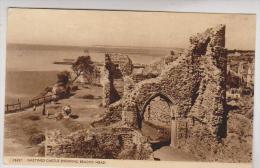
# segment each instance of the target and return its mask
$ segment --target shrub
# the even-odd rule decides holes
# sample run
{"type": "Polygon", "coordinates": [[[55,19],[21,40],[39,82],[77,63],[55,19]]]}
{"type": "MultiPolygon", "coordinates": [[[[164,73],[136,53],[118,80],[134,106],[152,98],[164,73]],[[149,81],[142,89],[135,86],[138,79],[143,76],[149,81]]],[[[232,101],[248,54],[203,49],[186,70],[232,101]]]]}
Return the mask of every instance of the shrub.
{"type": "Polygon", "coordinates": [[[57,75],[57,80],[58,78],[57,83],[61,83],[65,85],[68,83],[71,78],[71,75],[69,71],[61,71],[63,72],[59,72],[57,75]]]}
{"type": "Polygon", "coordinates": [[[38,150],[37,155],[38,157],[42,157],[45,156],[45,146],[43,145],[42,144],[38,150]]]}
{"type": "Polygon", "coordinates": [[[31,145],[35,145],[39,144],[43,141],[45,140],[45,135],[42,133],[36,133],[30,136],[32,137],[29,138],[29,142],[31,145]]]}
{"type": "Polygon", "coordinates": [[[48,92],[52,92],[52,90],[53,88],[49,86],[48,86],[43,90],[48,93],[48,92]]]}

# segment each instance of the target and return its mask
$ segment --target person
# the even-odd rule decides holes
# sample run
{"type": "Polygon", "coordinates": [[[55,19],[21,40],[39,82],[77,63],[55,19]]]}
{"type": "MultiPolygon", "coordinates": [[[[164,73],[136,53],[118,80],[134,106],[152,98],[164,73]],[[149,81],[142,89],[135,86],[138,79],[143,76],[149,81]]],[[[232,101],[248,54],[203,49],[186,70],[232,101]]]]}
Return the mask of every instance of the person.
{"type": "Polygon", "coordinates": [[[46,113],[48,119],[49,116],[49,111],[47,109],[46,113]]]}
{"type": "Polygon", "coordinates": [[[42,115],[46,115],[46,105],[44,101],[43,106],[42,115]]]}
{"type": "Polygon", "coordinates": [[[33,111],[36,111],[36,105],[33,106],[33,111]]]}

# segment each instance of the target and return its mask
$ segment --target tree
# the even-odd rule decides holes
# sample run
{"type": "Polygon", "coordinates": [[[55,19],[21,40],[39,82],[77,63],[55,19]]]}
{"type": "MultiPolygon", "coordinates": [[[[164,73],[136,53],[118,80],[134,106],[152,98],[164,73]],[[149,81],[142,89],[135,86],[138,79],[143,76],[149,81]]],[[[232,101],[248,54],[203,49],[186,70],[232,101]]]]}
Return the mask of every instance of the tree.
{"type": "Polygon", "coordinates": [[[57,74],[57,82],[59,83],[63,83],[61,84],[67,85],[71,78],[71,75],[69,71],[63,71],[57,74]]]}
{"type": "Polygon", "coordinates": [[[83,74],[85,79],[87,79],[88,83],[89,84],[93,84],[93,81],[95,83],[97,78],[100,78],[100,73],[101,73],[99,69],[95,66],[92,72],[93,73],[89,73],[83,74]]]}
{"type": "Polygon", "coordinates": [[[82,73],[88,74],[92,74],[94,70],[95,66],[93,62],[92,61],[90,56],[79,56],[76,61],[74,64],[73,62],[72,69],[76,75],[76,77],[72,80],[72,84],[82,73]]]}
{"type": "Polygon", "coordinates": [[[57,74],[57,80],[56,84],[52,87],[52,93],[58,97],[56,98],[60,97],[60,98],[68,96],[70,93],[71,88],[70,87],[70,82],[69,84],[71,77],[70,72],[68,71],[63,71],[57,74]]]}

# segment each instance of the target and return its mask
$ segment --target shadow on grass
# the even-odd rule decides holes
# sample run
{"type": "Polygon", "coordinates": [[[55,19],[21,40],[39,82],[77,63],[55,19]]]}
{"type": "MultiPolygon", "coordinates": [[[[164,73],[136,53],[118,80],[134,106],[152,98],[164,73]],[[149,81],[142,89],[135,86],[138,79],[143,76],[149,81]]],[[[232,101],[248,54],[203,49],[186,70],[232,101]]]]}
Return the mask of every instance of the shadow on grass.
{"type": "Polygon", "coordinates": [[[74,114],[73,114],[69,116],[71,117],[69,118],[75,119],[79,118],[79,116],[74,114]]]}

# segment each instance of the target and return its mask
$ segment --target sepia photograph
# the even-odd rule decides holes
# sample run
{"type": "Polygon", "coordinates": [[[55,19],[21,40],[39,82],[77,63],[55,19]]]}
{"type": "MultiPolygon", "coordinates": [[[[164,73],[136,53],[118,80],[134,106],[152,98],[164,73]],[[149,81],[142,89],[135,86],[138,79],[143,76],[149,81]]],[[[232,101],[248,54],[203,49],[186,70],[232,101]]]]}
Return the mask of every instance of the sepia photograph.
{"type": "Polygon", "coordinates": [[[7,20],[6,74],[5,91],[4,140],[4,157],[95,159],[114,160],[143,160],[153,162],[173,161],[194,162],[252,163],[252,156],[255,59],[256,15],[252,14],[204,13],[189,13],[146,11],[80,10],[64,9],[43,9],[9,8],[7,20]]]}

